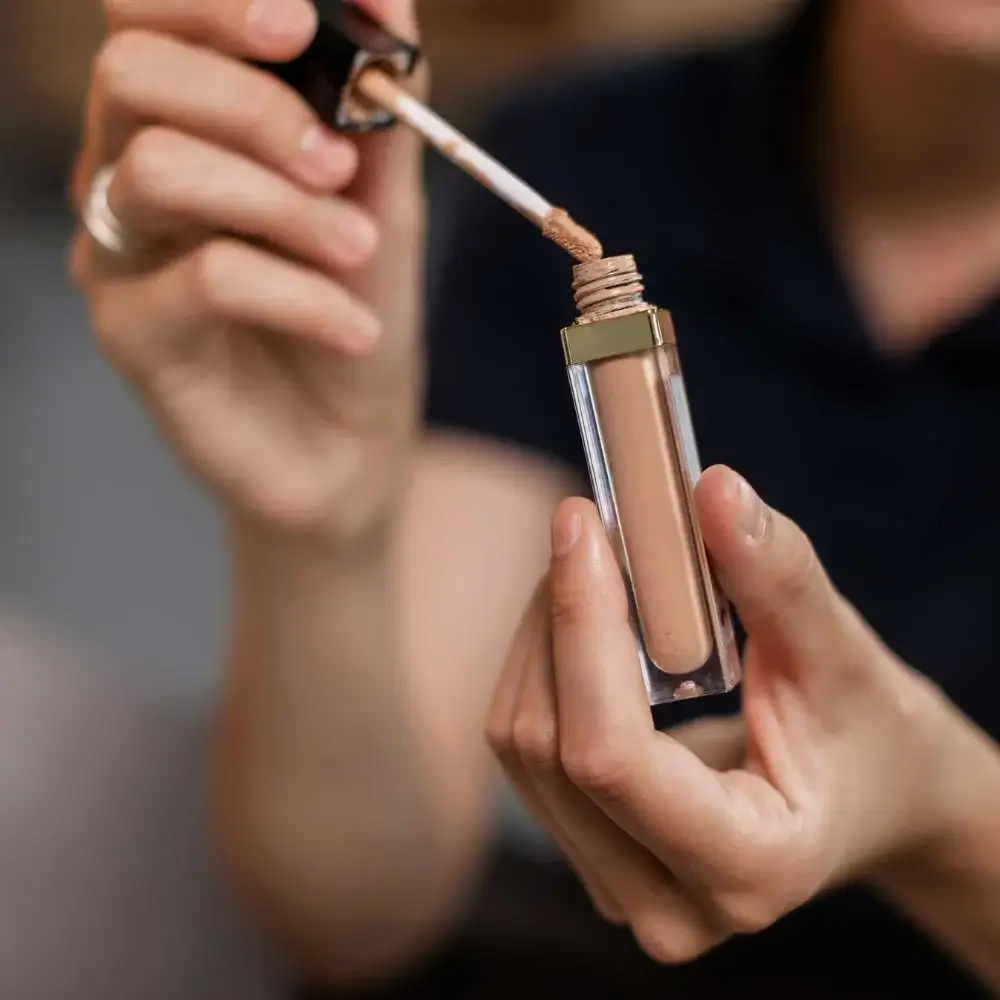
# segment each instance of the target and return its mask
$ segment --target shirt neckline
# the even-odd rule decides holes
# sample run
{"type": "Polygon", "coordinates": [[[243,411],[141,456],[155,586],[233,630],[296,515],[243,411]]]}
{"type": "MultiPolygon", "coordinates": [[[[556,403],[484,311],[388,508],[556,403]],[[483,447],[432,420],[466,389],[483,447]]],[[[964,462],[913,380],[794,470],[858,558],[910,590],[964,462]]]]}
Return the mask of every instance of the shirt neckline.
{"type": "Polygon", "coordinates": [[[951,320],[921,349],[900,355],[880,348],[859,306],[829,233],[818,194],[812,190],[802,159],[802,140],[805,116],[810,113],[821,46],[830,7],[829,0],[808,0],[776,31],[738,52],[733,83],[735,127],[739,134],[737,148],[744,151],[746,159],[735,168],[747,174],[741,186],[749,207],[744,217],[751,245],[745,248],[740,266],[753,286],[752,293],[767,303],[779,324],[805,348],[839,351],[873,370],[893,371],[956,347],[985,347],[993,354],[1000,353],[1000,292],[951,320]]]}

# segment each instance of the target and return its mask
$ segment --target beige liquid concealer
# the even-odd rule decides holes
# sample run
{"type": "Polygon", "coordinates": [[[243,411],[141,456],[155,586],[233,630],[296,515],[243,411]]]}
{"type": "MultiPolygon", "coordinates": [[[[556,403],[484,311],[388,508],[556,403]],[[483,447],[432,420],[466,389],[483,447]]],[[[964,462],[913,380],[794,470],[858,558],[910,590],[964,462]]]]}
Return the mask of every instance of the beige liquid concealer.
{"type": "Polygon", "coordinates": [[[701,472],[670,314],[644,302],[642,280],[630,255],[582,262],[575,267],[574,289],[579,318],[562,332],[564,353],[596,502],[622,569],[630,599],[641,664],[651,705],[730,691],[739,681],[740,668],[730,611],[712,576],[694,507],[693,488],[701,472]]]}

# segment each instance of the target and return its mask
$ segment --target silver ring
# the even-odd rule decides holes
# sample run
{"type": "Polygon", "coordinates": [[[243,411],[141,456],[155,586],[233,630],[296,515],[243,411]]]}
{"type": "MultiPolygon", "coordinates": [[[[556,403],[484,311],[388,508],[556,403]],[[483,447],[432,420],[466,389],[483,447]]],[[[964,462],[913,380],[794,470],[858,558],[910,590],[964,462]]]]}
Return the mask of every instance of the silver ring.
{"type": "Polygon", "coordinates": [[[85,228],[94,240],[104,249],[113,254],[121,256],[127,255],[135,249],[134,242],[130,237],[124,225],[111,209],[108,198],[109,189],[114,177],[115,169],[113,165],[107,165],[96,171],[81,214],[81,220],[85,228]]]}

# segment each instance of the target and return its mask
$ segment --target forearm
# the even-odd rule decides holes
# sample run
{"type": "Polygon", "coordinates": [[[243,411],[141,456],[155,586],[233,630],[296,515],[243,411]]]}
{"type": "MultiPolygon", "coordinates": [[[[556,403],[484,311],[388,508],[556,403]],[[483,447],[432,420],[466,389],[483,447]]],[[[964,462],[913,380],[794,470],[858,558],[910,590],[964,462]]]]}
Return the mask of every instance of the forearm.
{"type": "Polygon", "coordinates": [[[219,805],[224,844],[239,881],[252,895],[272,927],[327,978],[341,979],[398,963],[423,949],[460,893],[461,872],[445,825],[450,818],[433,776],[421,727],[400,661],[388,544],[346,558],[306,544],[294,545],[245,528],[234,531],[235,593],[234,661],[220,758],[219,805]]]}
{"type": "Polygon", "coordinates": [[[939,713],[941,740],[938,807],[941,834],[880,872],[876,881],[883,894],[917,924],[923,927],[1000,996],[1000,748],[942,698],[932,711],[939,713]]]}
{"type": "Polygon", "coordinates": [[[573,483],[562,470],[498,444],[438,434],[420,443],[392,540],[347,560],[309,544],[296,548],[244,529],[236,536],[236,651],[220,768],[223,833],[243,883],[254,891],[293,945],[309,948],[327,978],[341,979],[359,966],[384,969],[421,953],[457,911],[488,841],[492,784],[482,727],[495,675],[527,599],[545,568],[551,510],[573,483]]]}

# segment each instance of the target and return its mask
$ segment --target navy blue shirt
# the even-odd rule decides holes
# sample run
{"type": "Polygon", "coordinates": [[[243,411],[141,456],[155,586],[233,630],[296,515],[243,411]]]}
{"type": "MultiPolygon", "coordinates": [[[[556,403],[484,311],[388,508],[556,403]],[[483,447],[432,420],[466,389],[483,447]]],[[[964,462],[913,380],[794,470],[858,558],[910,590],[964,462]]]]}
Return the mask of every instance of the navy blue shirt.
{"type": "MultiPolygon", "coordinates": [[[[824,231],[821,212],[801,168],[801,123],[808,107],[824,7],[814,4],[773,38],[595,74],[564,84],[539,83],[502,118],[486,140],[492,151],[600,235],[609,253],[634,253],[646,278],[649,299],[673,313],[703,461],[732,465],[809,533],[835,582],[898,654],[933,679],[980,725],[1000,737],[1000,308],[995,300],[943,330],[929,346],[900,360],[878,352],[824,231]]],[[[561,354],[558,330],[573,320],[570,261],[515,214],[470,182],[452,179],[464,198],[431,311],[429,421],[512,442],[585,471],[561,354]]],[[[779,995],[902,996],[931,983],[958,992],[963,978],[888,909],[858,890],[818,901],[764,934],[729,944],[705,960],[693,996],[712,995],[707,983],[756,983],[779,995]]],[[[658,970],[657,990],[682,982],[674,970],[658,970]]],[[[737,696],[697,707],[713,711],[737,708],[737,696]]]]}

